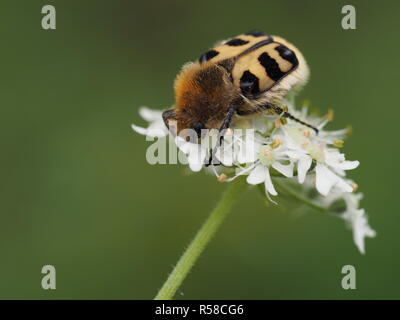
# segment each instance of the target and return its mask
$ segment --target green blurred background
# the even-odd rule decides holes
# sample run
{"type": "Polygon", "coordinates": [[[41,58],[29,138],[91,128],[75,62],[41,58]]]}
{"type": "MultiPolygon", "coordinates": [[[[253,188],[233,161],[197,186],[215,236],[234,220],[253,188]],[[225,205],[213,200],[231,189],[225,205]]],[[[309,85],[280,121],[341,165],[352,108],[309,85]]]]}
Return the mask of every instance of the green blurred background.
{"type": "Polygon", "coordinates": [[[311,67],[312,77],[299,99],[309,99],[325,113],[329,108],[335,108],[335,123],[329,128],[339,128],[352,124],[354,132],[344,149],[349,159],[361,160],[361,166],[350,174],[358,183],[365,196],[363,204],[378,235],[375,239],[367,239],[365,257],[356,250],[351,233],[340,219],[314,212],[299,216],[278,208],[266,207],[254,189],[245,193],[177,294],[180,299],[310,299],[400,298],[399,207],[396,202],[398,178],[395,162],[399,157],[397,134],[400,112],[398,106],[399,1],[204,1],[2,1],[0,6],[1,70],[0,101],[2,116],[0,259],[0,298],[75,299],[149,299],[153,297],[187,244],[217,201],[225,186],[203,173],[186,176],[181,165],[148,165],[144,154],[149,143],[130,129],[131,123],[144,125],[137,112],[141,105],[162,109],[173,104],[172,81],[183,63],[195,59],[216,41],[253,29],[258,29],[287,38],[302,50],[311,67]],[[57,29],[49,32],[41,29],[41,9],[44,4],[53,4],[57,11],[57,29]],[[41,267],[46,264],[55,265],[57,272],[57,289],[45,291],[41,287],[41,267]],[[341,7],[346,4],[355,5],[357,12],[357,30],[341,29],[341,7]],[[357,272],[357,290],[341,289],[341,267],[348,264],[355,265],[357,272]]]}

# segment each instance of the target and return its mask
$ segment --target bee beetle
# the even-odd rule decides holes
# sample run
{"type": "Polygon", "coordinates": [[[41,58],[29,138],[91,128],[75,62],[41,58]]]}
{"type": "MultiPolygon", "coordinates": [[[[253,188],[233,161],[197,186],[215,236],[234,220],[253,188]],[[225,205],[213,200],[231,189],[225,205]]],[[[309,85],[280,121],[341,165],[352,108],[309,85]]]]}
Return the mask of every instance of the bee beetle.
{"type": "Polygon", "coordinates": [[[307,82],[309,75],[309,69],[303,56],[298,49],[281,37],[267,35],[259,31],[251,31],[220,43],[215,47],[201,55],[198,62],[189,63],[185,64],[176,79],[174,84],[176,104],[174,108],[163,112],[163,118],[168,129],[171,121],[175,121],[177,134],[184,129],[193,129],[200,139],[202,129],[219,129],[222,140],[224,130],[229,128],[234,116],[261,115],[268,110],[301,123],[313,129],[318,133],[318,129],[292,116],[285,108],[281,107],[279,101],[287,95],[289,91],[300,88],[307,82]]]}

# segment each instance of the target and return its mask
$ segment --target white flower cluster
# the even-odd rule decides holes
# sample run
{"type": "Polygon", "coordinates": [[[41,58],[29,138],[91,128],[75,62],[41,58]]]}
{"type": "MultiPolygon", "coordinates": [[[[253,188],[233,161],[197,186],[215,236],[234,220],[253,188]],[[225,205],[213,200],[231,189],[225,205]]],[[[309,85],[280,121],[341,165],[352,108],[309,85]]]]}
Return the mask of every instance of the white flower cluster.
{"type": "MultiPolygon", "coordinates": [[[[177,146],[186,156],[191,171],[199,171],[203,168],[216,174],[219,180],[229,182],[241,175],[247,175],[247,182],[252,185],[264,184],[267,197],[273,202],[270,196],[278,195],[273,181],[275,176],[280,175],[291,182],[296,181],[306,189],[314,186],[320,195],[312,200],[328,206],[340,199],[344,200],[345,208],[337,214],[347,222],[352,228],[355,243],[360,252],[364,253],[364,237],[375,237],[375,231],[370,228],[365,211],[359,208],[360,194],[354,194],[357,186],[353,181],[346,178],[346,171],[354,169],[359,165],[359,161],[348,161],[339,149],[342,145],[348,130],[328,131],[324,130],[325,125],[332,119],[331,113],[324,117],[310,116],[306,106],[298,112],[291,103],[285,101],[290,113],[296,117],[305,121],[319,130],[318,135],[311,129],[295,121],[274,115],[251,119],[237,117],[232,126],[225,135],[221,146],[217,149],[215,156],[220,162],[220,166],[205,166],[210,156],[210,143],[190,143],[178,136],[174,138],[177,146]]],[[[139,112],[142,117],[149,122],[148,128],[142,128],[132,124],[132,128],[138,133],[152,137],[160,137],[165,136],[169,133],[162,119],[162,112],[141,108],[139,112]]],[[[215,131],[203,136],[202,141],[209,141],[211,137],[216,138],[215,131]]]]}

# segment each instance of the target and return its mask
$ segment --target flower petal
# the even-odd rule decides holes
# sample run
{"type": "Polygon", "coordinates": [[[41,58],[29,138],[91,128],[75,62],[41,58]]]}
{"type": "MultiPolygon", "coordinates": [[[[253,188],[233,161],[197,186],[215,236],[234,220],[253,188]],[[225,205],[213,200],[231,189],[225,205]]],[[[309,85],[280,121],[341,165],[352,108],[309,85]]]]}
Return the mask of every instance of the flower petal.
{"type": "Polygon", "coordinates": [[[316,166],[316,187],[319,193],[320,192],[322,195],[326,196],[337,181],[337,176],[330,170],[324,165],[318,162],[316,166]]]}
{"type": "Polygon", "coordinates": [[[267,192],[272,195],[276,196],[277,194],[277,193],[273,185],[270,175],[268,167],[264,167],[266,172],[265,173],[265,187],[267,192]]]}
{"type": "Polygon", "coordinates": [[[218,160],[225,166],[229,166],[228,167],[233,165],[233,153],[231,150],[227,150],[221,151],[221,148],[219,148],[216,153],[215,155],[218,160]]]}
{"type": "Polygon", "coordinates": [[[376,232],[369,226],[367,217],[365,213],[364,209],[359,209],[357,210],[347,210],[342,216],[343,219],[347,221],[350,225],[353,231],[353,239],[355,244],[361,253],[365,255],[365,242],[364,240],[366,236],[371,238],[376,236],[376,232]]]}
{"type": "Polygon", "coordinates": [[[131,126],[134,131],[142,135],[147,135],[147,128],[140,127],[133,124],[131,126]]]}
{"type": "Polygon", "coordinates": [[[277,161],[276,161],[272,163],[272,167],[282,174],[287,177],[293,177],[293,163],[287,164],[289,165],[284,165],[277,161]]]}
{"type": "Polygon", "coordinates": [[[320,163],[317,163],[316,170],[316,188],[322,195],[326,196],[334,185],[335,185],[343,191],[348,192],[352,192],[353,188],[341,178],[329,169],[324,165],[320,163]]]}
{"type": "Polygon", "coordinates": [[[147,129],[147,136],[154,137],[162,137],[167,136],[169,132],[165,126],[160,127],[157,123],[152,123],[147,129]]]}
{"type": "Polygon", "coordinates": [[[311,157],[307,156],[304,156],[300,158],[297,165],[298,175],[298,179],[299,183],[304,183],[306,176],[307,173],[311,166],[312,162],[312,161],[311,157]]]}
{"type": "Polygon", "coordinates": [[[206,156],[206,150],[200,147],[202,146],[197,144],[191,143],[187,143],[190,144],[189,149],[189,151],[187,155],[187,159],[191,170],[197,172],[201,170],[204,164],[206,156]]]}
{"type": "Polygon", "coordinates": [[[345,161],[345,156],[336,149],[325,149],[325,153],[324,151],[326,161],[325,161],[327,165],[331,166],[333,168],[341,170],[351,170],[355,168],[359,165],[359,161],[345,161]]]}
{"type": "Polygon", "coordinates": [[[153,110],[149,108],[145,107],[141,107],[139,110],[139,115],[144,119],[149,122],[153,122],[158,120],[162,120],[162,111],[158,110],[153,110]]]}
{"type": "Polygon", "coordinates": [[[336,186],[342,190],[342,191],[347,192],[351,192],[353,191],[353,187],[349,184],[343,179],[338,176],[337,175],[337,179],[336,186]]]}
{"type": "Polygon", "coordinates": [[[336,168],[344,170],[350,170],[354,169],[358,167],[360,163],[359,161],[343,161],[335,166],[336,168]]]}
{"type": "Polygon", "coordinates": [[[356,223],[353,227],[353,237],[355,244],[359,250],[362,254],[365,254],[365,237],[369,237],[371,238],[376,236],[376,233],[368,224],[366,217],[363,215],[356,223]]]}
{"type": "Polygon", "coordinates": [[[264,165],[258,164],[251,172],[247,178],[247,183],[254,185],[264,182],[266,177],[266,173],[264,165]]]}
{"type": "Polygon", "coordinates": [[[193,162],[188,159],[189,167],[193,172],[198,172],[202,169],[203,165],[202,163],[196,162],[198,161],[193,162]]]}

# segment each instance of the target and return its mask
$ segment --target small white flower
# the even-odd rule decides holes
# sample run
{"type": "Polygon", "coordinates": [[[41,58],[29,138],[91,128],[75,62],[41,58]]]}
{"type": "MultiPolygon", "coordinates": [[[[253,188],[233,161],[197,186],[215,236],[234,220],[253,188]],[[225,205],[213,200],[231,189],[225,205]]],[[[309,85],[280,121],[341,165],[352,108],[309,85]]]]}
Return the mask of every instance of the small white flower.
{"type": "Polygon", "coordinates": [[[287,155],[297,163],[297,167],[298,179],[299,183],[304,183],[307,173],[311,167],[313,157],[317,159],[320,153],[316,151],[314,155],[310,154],[310,149],[311,141],[309,137],[312,133],[310,129],[298,124],[292,123],[283,128],[282,129],[285,135],[286,143],[288,148],[287,155]]]}
{"type": "MultiPolygon", "coordinates": [[[[360,208],[360,201],[363,197],[362,193],[352,193],[344,192],[340,188],[334,187],[327,197],[321,197],[321,203],[329,206],[336,201],[342,199],[345,203],[345,209],[340,213],[335,215],[345,220],[348,225],[352,230],[353,234],[353,239],[356,246],[363,255],[365,252],[365,245],[364,241],[367,236],[371,238],[376,236],[376,232],[370,227],[368,223],[368,219],[364,209],[360,208]]],[[[350,185],[354,185],[354,181],[348,180],[345,182],[350,185]]]]}
{"type": "Polygon", "coordinates": [[[365,255],[365,245],[364,240],[366,236],[372,238],[376,236],[376,232],[369,226],[367,217],[364,209],[359,208],[359,202],[362,198],[362,194],[349,194],[347,193],[342,196],[346,203],[346,208],[345,212],[341,215],[342,219],[348,222],[353,231],[353,237],[355,244],[361,253],[365,255]]]}
{"type": "MultiPolygon", "coordinates": [[[[229,130],[225,135],[221,146],[215,151],[215,158],[222,164],[218,166],[205,166],[216,143],[217,132],[211,131],[198,143],[186,140],[179,136],[174,138],[175,144],[183,153],[191,170],[196,172],[202,169],[215,174],[220,182],[229,182],[241,175],[248,174],[247,183],[254,185],[264,183],[266,196],[271,200],[270,195],[276,196],[277,192],[273,184],[272,174],[271,170],[275,170],[288,178],[293,178],[294,165],[297,169],[297,180],[303,187],[303,192],[311,188],[316,188],[320,195],[315,200],[327,208],[336,200],[343,199],[346,204],[346,209],[338,215],[352,228],[354,241],[361,253],[365,253],[365,246],[364,242],[366,237],[373,237],[377,234],[369,225],[364,209],[359,208],[360,195],[353,192],[355,184],[350,180],[346,178],[346,171],[354,169],[359,166],[359,161],[347,161],[344,154],[337,149],[341,146],[348,130],[327,131],[323,128],[332,118],[330,113],[327,117],[320,117],[308,115],[307,107],[297,111],[291,103],[285,101],[292,115],[319,129],[318,135],[309,127],[288,118],[286,124],[282,121],[276,121],[280,116],[270,116],[254,118],[237,117],[229,130]]],[[[147,128],[132,125],[133,130],[141,134],[151,137],[162,137],[169,134],[162,117],[162,111],[155,111],[144,107],[139,110],[140,115],[150,123],[147,128]]]]}
{"type": "Polygon", "coordinates": [[[271,179],[270,170],[270,166],[287,177],[293,177],[293,163],[286,164],[282,164],[281,161],[287,161],[288,159],[285,152],[284,147],[279,146],[276,150],[269,145],[262,145],[259,150],[258,161],[247,178],[247,183],[254,185],[264,183],[266,192],[272,195],[276,196],[277,194],[271,179]]]}
{"type": "Polygon", "coordinates": [[[310,129],[300,125],[292,124],[283,129],[287,142],[288,148],[287,155],[297,161],[298,179],[299,183],[303,183],[307,173],[311,166],[313,158],[316,162],[316,188],[322,195],[326,196],[335,185],[347,192],[352,192],[352,187],[342,178],[345,170],[350,170],[355,168],[359,165],[359,161],[346,161],[344,155],[336,149],[326,147],[326,141],[322,142],[320,138],[312,133],[310,129]]]}
{"type": "Polygon", "coordinates": [[[318,161],[316,167],[316,188],[322,195],[326,196],[334,185],[346,192],[352,192],[354,188],[341,177],[345,175],[344,170],[350,170],[354,169],[359,166],[359,161],[346,161],[344,155],[340,153],[337,149],[330,149],[324,148],[323,155],[324,161],[318,161]]]}
{"type": "Polygon", "coordinates": [[[300,183],[304,183],[307,173],[309,170],[312,164],[312,160],[311,156],[309,156],[305,150],[299,149],[295,149],[297,150],[288,150],[286,153],[289,157],[290,158],[297,163],[297,167],[298,181],[300,183]]]}
{"type": "Polygon", "coordinates": [[[145,135],[149,137],[162,137],[167,136],[169,132],[164,123],[162,116],[162,111],[157,110],[153,110],[146,107],[142,107],[139,109],[139,113],[142,118],[149,122],[149,127],[145,128],[132,124],[131,126],[133,130],[140,134],[145,135]]]}

